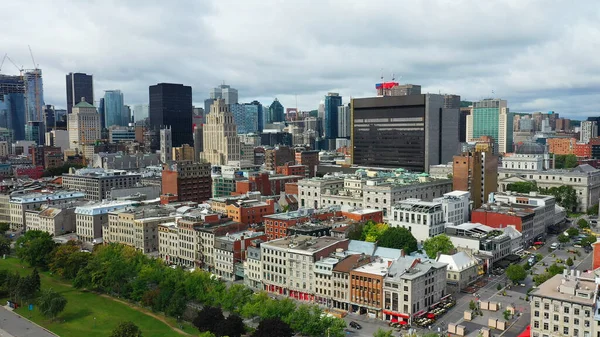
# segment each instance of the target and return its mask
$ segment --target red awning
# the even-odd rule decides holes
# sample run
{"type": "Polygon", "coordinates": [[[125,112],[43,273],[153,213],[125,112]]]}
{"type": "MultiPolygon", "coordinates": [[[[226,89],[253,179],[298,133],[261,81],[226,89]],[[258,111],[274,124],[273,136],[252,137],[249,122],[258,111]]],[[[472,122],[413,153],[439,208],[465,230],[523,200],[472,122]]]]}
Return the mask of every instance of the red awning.
{"type": "Polygon", "coordinates": [[[400,321],[399,324],[404,325],[408,324],[407,321],[400,321]]]}
{"type": "Polygon", "coordinates": [[[396,318],[392,318],[390,321],[390,323],[397,323],[398,321],[398,319],[396,318]]]}
{"type": "Polygon", "coordinates": [[[402,313],[400,313],[388,310],[383,310],[383,313],[386,314],[394,316],[396,316],[408,319],[410,316],[406,314],[402,313]]]}
{"type": "Polygon", "coordinates": [[[531,326],[527,326],[527,328],[517,337],[529,337],[531,336],[530,327],[531,326]]]}
{"type": "Polygon", "coordinates": [[[432,313],[428,313],[430,314],[427,314],[427,318],[430,319],[434,319],[435,317],[436,316],[432,313]]]}
{"type": "Polygon", "coordinates": [[[543,245],[544,243],[545,242],[538,241],[533,243],[535,244],[533,245],[543,245]]]}

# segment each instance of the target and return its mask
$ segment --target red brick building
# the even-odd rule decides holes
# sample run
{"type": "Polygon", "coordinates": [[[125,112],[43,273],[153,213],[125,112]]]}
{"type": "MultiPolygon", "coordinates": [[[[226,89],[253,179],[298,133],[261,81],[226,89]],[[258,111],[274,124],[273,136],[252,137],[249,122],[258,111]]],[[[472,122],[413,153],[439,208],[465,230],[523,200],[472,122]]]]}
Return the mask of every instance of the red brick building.
{"type": "Polygon", "coordinates": [[[292,182],[294,183],[286,183],[285,186],[285,193],[288,194],[298,195],[298,186],[297,182],[292,182]]]}
{"type": "Polygon", "coordinates": [[[167,195],[176,195],[178,201],[191,201],[201,203],[209,200],[212,196],[212,188],[211,167],[210,163],[204,163],[188,161],[183,161],[167,164],[163,164],[162,179],[162,194],[167,195]]]}
{"type": "Polygon", "coordinates": [[[578,143],[576,143],[573,148],[573,154],[574,154],[578,157],[587,158],[591,158],[592,154],[592,144],[578,143]]]}
{"type": "Polygon", "coordinates": [[[572,154],[576,143],[577,143],[577,139],[573,138],[547,138],[548,150],[549,153],[564,155],[568,154],[572,154]]]}
{"type": "Polygon", "coordinates": [[[33,146],[28,149],[32,157],[32,164],[35,166],[42,166],[48,168],[45,163],[45,159],[47,154],[56,153],[61,154],[61,147],[46,146],[40,145],[38,146],[33,146]]]}
{"type": "Polygon", "coordinates": [[[241,195],[250,192],[260,192],[263,196],[278,195],[285,190],[285,184],[292,182],[296,182],[304,177],[303,176],[291,175],[270,175],[265,172],[252,175],[246,180],[236,181],[236,191],[232,194],[237,195],[241,195]]]}
{"type": "Polygon", "coordinates": [[[274,240],[272,239],[287,237],[287,228],[312,220],[328,220],[333,217],[337,216],[341,216],[341,212],[337,211],[331,211],[327,209],[317,210],[311,210],[304,209],[296,211],[274,214],[263,217],[263,220],[268,240],[274,240]]]}
{"type": "Polygon", "coordinates": [[[383,223],[383,210],[367,209],[360,209],[362,210],[357,210],[345,212],[341,212],[342,216],[348,219],[353,220],[357,222],[365,222],[371,220],[377,223],[383,223]]]}
{"type": "Polygon", "coordinates": [[[306,177],[308,174],[308,167],[305,165],[296,165],[288,163],[286,163],[286,164],[282,166],[278,166],[276,169],[276,173],[289,176],[290,175],[294,175],[306,177]]]}
{"type": "Polygon", "coordinates": [[[25,165],[21,165],[14,168],[14,173],[15,177],[28,177],[32,179],[40,179],[42,176],[44,171],[44,167],[42,166],[25,165]]]}
{"type": "Polygon", "coordinates": [[[264,215],[265,216],[274,214],[274,200],[270,199],[265,202],[254,200],[242,200],[226,206],[227,214],[228,217],[233,219],[233,221],[248,225],[262,223],[264,215]]]}
{"type": "Polygon", "coordinates": [[[308,168],[308,177],[315,177],[316,172],[316,168],[319,163],[319,151],[314,150],[314,151],[301,150],[297,150],[295,154],[295,160],[296,164],[301,165],[306,165],[308,168]]]}

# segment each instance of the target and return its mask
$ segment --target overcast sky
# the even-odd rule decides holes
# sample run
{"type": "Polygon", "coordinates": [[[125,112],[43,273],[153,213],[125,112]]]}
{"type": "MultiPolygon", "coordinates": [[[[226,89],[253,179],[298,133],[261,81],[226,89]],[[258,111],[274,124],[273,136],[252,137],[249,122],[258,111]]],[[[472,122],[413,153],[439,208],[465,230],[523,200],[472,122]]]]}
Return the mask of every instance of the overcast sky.
{"type": "MultiPolygon", "coordinates": [[[[276,96],[286,108],[297,106],[304,110],[315,109],[328,91],[339,92],[344,98],[373,96],[383,70],[384,80],[391,80],[393,72],[400,83],[422,84],[424,92],[458,94],[468,101],[492,96],[507,99],[512,112],[553,111],[574,119],[600,114],[600,6],[597,0],[555,1],[516,0],[512,1],[443,1],[259,0],[209,0],[31,1],[2,0],[0,57],[6,52],[19,66],[34,67],[27,45],[31,45],[36,62],[43,71],[46,103],[65,108],[65,73],[84,72],[94,75],[96,101],[109,89],[122,89],[127,104],[148,103],[148,85],[164,82],[182,83],[193,87],[193,101],[200,107],[211,88],[224,82],[239,90],[240,102],[259,101],[269,105],[276,96]]],[[[2,73],[17,73],[15,67],[6,60],[2,73]]]]}

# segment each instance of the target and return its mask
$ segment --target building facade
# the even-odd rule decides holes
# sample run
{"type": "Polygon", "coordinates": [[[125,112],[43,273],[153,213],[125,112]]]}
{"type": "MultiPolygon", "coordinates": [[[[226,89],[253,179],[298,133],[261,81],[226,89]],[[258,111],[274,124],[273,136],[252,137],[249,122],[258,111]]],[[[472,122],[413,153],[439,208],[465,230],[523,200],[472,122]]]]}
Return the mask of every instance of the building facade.
{"type": "Polygon", "coordinates": [[[204,202],[210,199],[212,195],[212,190],[211,167],[210,163],[204,162],[181,161],[172,163],[163,164],[162,179],[162,194],[176,195],[178,201],[192,201],[200,203],[204,202]]]}
{"type": "Polygon", "coordinates": [[[73,170],[69,173],[62,176],[62,183],[65,188],[83,192],[85,193],[85,198],[89,200],[100,201],[109,197],[111,188],[126,188],[136,186],[140,181],[142,175],[130,173],[124,170],[105,170],[101,168],[83,168],[85,169],[73,170]]]}
{"type": "Polygon", "coordinates": [[[150,125],[158,129],[165,126],[169,126],[172,130],[172,145],[178,147],[184,144],[193,145],[192,128],[192,88],[182,84],[161,83],[149,87],[149,105],[150,125]]]}

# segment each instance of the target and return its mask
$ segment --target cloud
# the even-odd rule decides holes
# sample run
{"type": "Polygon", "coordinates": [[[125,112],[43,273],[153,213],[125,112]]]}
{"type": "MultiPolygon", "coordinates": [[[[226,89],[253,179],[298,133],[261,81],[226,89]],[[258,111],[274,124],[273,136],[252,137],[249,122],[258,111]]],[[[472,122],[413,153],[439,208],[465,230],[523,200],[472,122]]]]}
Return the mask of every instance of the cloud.
{"type": "MultiPolygon", "coordinates": [[[[211,88],[225,82],[238,89],[241,101],[259,100],[269,105],[276,96],[287,107],[298,105],[302,109],[315,109],[322,98],[329,91],[339,92],[345,98],[371,96],[382,72],[388,81],[393,73],[400,82],[422,84],[424,91],[460,94],[464,99],[475,100],[495,95],[508,100],[511,110],[520,112],[554,110],[564,116],[580,118],[600,111],[600,103],[594,96],[600,87],[600,11],[595,1],[578,1],[577,7],[567,2],[534,0],[526,1],[427,0],[414,2],[391,1],[378,3],[347,0],[308,0],[302,1],[252,0],[204,1],[184,0],[169,2],[155,0],[91,1],[59,0],[50,2],[40,0],[3,3],[3,50],[21,66],[32,67],[27,45],[31,45],[36,61],[44,71],[45,101],[60,107],[65,107],[65,73],[78,71],[94,74],[96,100],[108,89],[122,89],[127,104],[145,103],[148,99],[148,86],[161,82],[183,83],[193,87],[194,102],[201,107],[211,88]]],[[[17,72],[6,61],[2,72],[17,72]]]]}

